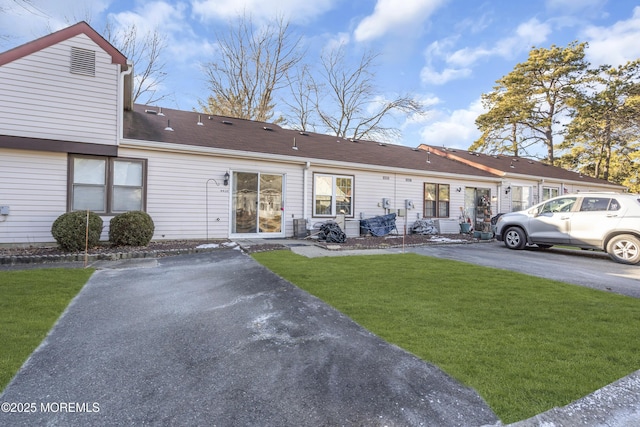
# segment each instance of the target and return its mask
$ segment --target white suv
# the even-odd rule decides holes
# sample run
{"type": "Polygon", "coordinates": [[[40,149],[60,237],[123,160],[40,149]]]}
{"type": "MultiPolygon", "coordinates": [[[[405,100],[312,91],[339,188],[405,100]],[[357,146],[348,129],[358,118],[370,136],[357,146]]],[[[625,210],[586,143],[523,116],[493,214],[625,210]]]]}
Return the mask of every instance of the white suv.
{"type": "Polygon", "coordinates": [[[542,248],[546,248],[556,245],[566,245],[579,247],[585,249],[595,249],[604,251],[615,261],[626,264],[636,264],[640,262],[640,195],[617,193],[590,193],[564,195],[550,199],[524,211],[507,213],[499,217],[496,226],[496,238],[511,249],[522,249],[528,244],[534,244],[542,248]]]}

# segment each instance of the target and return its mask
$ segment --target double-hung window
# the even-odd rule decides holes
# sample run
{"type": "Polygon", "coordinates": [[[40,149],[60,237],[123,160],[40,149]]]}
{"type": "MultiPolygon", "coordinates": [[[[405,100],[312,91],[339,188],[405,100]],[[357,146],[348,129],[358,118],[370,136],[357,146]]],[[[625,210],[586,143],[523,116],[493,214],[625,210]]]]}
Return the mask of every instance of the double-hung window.
{"type": "Polygon", "coordinates": [[[424,218],[448,218],[450,210],[450,184],[424,183],[424,218]]]}
{"type": "Polygon", "coordinates": [[[314,174],[314,216],[323,216],[332,217],[341,214],[349,217],[353,217],[353,177],[351,176],[320,174],[314,174]]]}
{"type": "Polygon", "coordinates": [[[145,160],[119,158],[80,156],[70,156],[69,161],[70,178],[69,183],[69,210],[89,210],[97,213],[108,214],[115,214],[129,211],[145,209],[145,180],[146,164],[145,160]]]}

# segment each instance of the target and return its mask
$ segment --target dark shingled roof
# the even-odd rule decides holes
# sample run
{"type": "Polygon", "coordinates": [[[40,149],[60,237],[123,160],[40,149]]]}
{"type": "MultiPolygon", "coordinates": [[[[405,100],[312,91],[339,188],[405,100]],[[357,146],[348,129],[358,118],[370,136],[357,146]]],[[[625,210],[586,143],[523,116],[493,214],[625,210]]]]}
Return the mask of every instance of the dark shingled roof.
{"type": "Polygon", "coordinates": [[[296,157],[303,161],[321,160],[347,162],[366,165],[441,173],[447,173],[496,178],[495,174],[475,168],[466,164],[409,147],[392,144],[381,144],[371,141],[354,141],[312,132],[303,133],[268,123],[209,115],[192,112],[139,105],[135,105],[133,111],[124,111],[124,137],[128,139],[242,151],[296,157]],[[174,132],[165,130],[169,123],[174,132]],[[200,118],[203,125],[197,125],[200,118]],[[151,110],[157,114],[146,112],[151,110]]]}
{"type": "Polygon", "coordinates": [[[579,173],[556,167],[550,165],[536,160],[516,156],[502,155],[493,155],[457,149],[446,148],[424,145],[423,143],[419,148],[424,151],[428,148],[431,153],[464,163],[469,165],[495,174],[507,178],[513,178],[520,175],[568,181],[590,183],[604,185],[616,185],[605,180],[595,178],[582,175],[579,173]]]}
{"type": "Polygon", "coordinates": [[[337,161],[391,168],[492,178],[542,178],[602,185],[616,185],[606,181],[586,176],[538,161],[516,156],[484,154],[457,149],[450,149],[422,144],[419,149],[393,144],[382,144],[372,141],[356,141],[310,132],[303,133],[268,123],[210,115],[192,112],[139,105],[135,105],[133,111],[124,111],[124,137],[129,139],[259,153],[298,158],[302,161],[337,161]],[[169,123],[174,132],[165,131],[169,123]],[[198,125],[199,119],[203,125],[198,125]]]}

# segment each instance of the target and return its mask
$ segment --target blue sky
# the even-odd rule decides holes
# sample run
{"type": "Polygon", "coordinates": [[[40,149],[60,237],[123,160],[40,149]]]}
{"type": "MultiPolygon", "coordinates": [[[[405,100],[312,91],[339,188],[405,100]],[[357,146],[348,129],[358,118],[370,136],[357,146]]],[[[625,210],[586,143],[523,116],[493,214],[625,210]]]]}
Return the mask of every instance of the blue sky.
{"type": "Polygon", "coordinates": [[[189,110],[198,107],[198,99],[206,99],[207,89],[201,66],[210,60],[215,49],[215,32],[225,30],[228,21],[244,10],[250,11],[256,24],[280,14],[290,20],[291,30],[302,37],[309,61],[317,60],[321,49],[333,43],[343,43],[355,52],[370,49],[379,53],[376,80],[380,96],[389,98],[409,92],[429,105],[429,113],[422,117],[396,117],[391,124],[402,129],[402,138],[395,143],[413,146],[425,143],[466,149],[479,135],[474,123],[476,117],[483,112],[479,97],[491,90],[496,80],[511,71],[518,62],[525,61],[531,47],[565,46],[572,41],[588,42],[587,59],[595,66],[605,64],[618,65],[640,57],[640,2],[628,0],[497,0],[491,1],[459,0],[125,0],[30,0],[30,10],[15,5],[15,0],[0,0],[0,33],[11,37],[0,41],[0,50],[5,50],[82,20],[89,22],[97,31],[102,31],[107,16],[118,25],[136,24],[140,30],[158,28],[167,38],[165,92],[171,95],[159,106],[189,110]]]}

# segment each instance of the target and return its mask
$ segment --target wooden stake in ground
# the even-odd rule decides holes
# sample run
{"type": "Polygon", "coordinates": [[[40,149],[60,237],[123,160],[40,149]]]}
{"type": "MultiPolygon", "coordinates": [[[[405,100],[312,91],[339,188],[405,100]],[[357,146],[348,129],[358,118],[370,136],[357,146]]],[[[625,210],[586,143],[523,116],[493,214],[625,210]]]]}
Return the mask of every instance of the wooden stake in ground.
{"type": "Polygon", "coordinates": [[[84,266],[86,269],[88,262],[88,244],[89,224],[89,210],[87,210],[86,219],[86,225],[85,223],[86,228],[85,235],[85,249],[84,266]]]}

